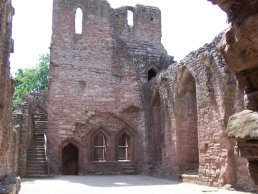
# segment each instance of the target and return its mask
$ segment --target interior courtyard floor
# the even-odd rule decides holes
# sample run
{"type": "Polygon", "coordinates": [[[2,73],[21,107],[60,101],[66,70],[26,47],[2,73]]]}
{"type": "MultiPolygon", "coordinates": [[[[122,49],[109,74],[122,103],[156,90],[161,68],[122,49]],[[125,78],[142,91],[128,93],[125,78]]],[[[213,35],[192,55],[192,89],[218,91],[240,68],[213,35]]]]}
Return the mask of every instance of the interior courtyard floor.
{"type": "Polygon", "coordinates": [[[22,178],[22,182],[20,194],[86,194],[129,194],[135,193],[148,194],[166,194],[170,193],[177,194],[199,194],[203,193],[208,194],[251,194],[247,192],[232,191],[198,185],[194,184],[184,183],[163,179],[146,176],[138,175],[134,176],[130,175],[131,176],[55,176],[54,178],[38,179],[22,178]]]}

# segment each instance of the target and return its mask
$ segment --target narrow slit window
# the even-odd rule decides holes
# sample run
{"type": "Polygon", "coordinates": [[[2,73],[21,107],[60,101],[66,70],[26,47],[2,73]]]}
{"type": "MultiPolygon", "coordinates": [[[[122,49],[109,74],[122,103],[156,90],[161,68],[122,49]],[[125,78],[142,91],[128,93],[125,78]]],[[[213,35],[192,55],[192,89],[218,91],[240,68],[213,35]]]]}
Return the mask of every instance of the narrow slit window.
{"type": "Polygon", "coordinates": [[[81,8],[77,8],[75,18],[75,33],[78,34],[82,34],[82,27],[83,17],[83,13],[81,8]]]}
{"type": "Polygon", "coordinates": [[[127,21],[129,26],[133,26],[134,24],[133,16],[134,18],[133,14],[134,15],[132,11],[128,10],[127,11],[127,21]]]}

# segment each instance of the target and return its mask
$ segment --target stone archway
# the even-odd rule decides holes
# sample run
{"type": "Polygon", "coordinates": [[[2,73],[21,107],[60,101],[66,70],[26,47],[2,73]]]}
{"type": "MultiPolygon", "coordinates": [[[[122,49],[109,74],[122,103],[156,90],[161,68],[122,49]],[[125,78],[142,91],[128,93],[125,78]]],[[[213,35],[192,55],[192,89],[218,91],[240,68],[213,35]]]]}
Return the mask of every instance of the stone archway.
{"type": "Polygon", "coordinates": [[[78,168],[79,154],[79,150],[74,144],[70,143],[69,144],[65,146],[62,150],[62,174],[65,175],[78,175],[78,168]]]}
{"type": "Polygon", "coordinates": [[[199,163],[199,159],[198,136],[198,119],[196,95],[196,83],[194,78],[190,72],[187,68],[185,68],[183,74],[180,85],[178,89],[177,104],[177,145],[178,161],[180,169],[183,173],[198,173],[199,163]]]}

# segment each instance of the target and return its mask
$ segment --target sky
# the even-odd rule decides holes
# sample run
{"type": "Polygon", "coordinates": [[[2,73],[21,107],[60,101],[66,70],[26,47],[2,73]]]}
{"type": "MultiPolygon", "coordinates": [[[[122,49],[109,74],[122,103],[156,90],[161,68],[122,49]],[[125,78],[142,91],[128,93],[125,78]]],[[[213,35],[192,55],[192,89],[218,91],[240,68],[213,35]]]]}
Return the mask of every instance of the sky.
{"type": "MultiPolygon", "coordinates": [[[[181,60],[186,55],[190,52],[199,48],[204,44],[212,41],[215,36],[228,27],[226,20],[226,14],[217,6],[215,6],[206,0],[108,0],[112,8],[116,8],[126,5],[134,6],[137,4],[149,5],[159,7],[162,14],[162,42],[166,49],[169,55],[174,56],[177,61],[181,60]]],[[[12,0],[13,6],[15,9],[15,14],[13,18],[13,31],[12,36],[14,40],[14,52],[10,58],[12,76],[20,68],[29,68],[34,66],[38,63],[39,55],[49,52],[52,29],[52,6],[53,0],[12,0]]]]}

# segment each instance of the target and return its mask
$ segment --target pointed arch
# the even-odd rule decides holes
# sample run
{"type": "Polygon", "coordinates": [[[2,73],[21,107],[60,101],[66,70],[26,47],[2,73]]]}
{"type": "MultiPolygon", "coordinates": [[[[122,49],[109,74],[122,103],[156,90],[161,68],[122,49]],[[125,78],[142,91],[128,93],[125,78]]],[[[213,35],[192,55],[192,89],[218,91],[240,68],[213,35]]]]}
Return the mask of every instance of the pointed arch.
{"type": "Polygon", "coordinates": [[[125,132],[123,133],[118,137],[117,154],[117,159],[120,160],[131,160],[131,156],[130,149],[131,148],[130,143],[130,136],[125,132]]]}
{"type": "Polygon", "coordinates": [[[180,168],[183,173],[190,172],[197,173],[199,166],[199,158],[198,135],[198,114],[197,110],[196,89],[196,82],[194,77],[188,68],[184,67],[182,71],[179,79],[177,91],[176,106],[176,128],[177,147],[178,163],[180,168]]]}
{"type": "Polygon", "coordinates": [[[98,131],[100,132],[96,134],[93,138],[93,160],[96,161],[106,161],[107,142],[107,139],[105,135],[102,131],[98,131]]]}
{"type": "Polygon", "coordinates": [[[120,161],[129,161],[133,160],[134,141],[134,135],[130,130],[125,128],[121,131],[120,132],[117,136],[117,160],[120,161]]]}
{"type": "Polygon", "coordinates": [[[156,163],[160,163],[162,160],[162,145],[164,141],[164,130],[162,126],[163,119],[164,113],[163,113],[161,97],[159,91],[156,89],[154,89],[151,98],[151,103],[149,109],[149,132],[148,134],[149,144],[148,148],[149,152],[149,156],[148,156],[150,160],[156,163]]]}
{"type": "Polygon", "coordinates": [[[76,10],[75,17],[75,33],[78,34],[82,34],[83,30],[83,13],[81,8],[79,6],[76,10]]]}
{"type": "Polygon", "coordinates": [[[108,130],[101,126],[97,130],[93,130],[91,134],[91,160],[94,161],[104,161],[108,160],[108,156],[107,154],[108,150],[107,147],[110,136],[110,132],[108,130]]]}
{"type": "Polygon", "coordinates": [[[63,146],[62,153],[62,174],[65,175],[76,175],[78,174],[79,160],[79,150],[77,146],[70,142],[64,148],[63,146]]]}

